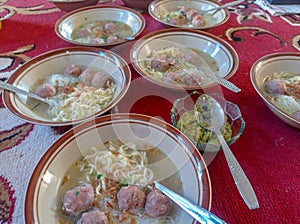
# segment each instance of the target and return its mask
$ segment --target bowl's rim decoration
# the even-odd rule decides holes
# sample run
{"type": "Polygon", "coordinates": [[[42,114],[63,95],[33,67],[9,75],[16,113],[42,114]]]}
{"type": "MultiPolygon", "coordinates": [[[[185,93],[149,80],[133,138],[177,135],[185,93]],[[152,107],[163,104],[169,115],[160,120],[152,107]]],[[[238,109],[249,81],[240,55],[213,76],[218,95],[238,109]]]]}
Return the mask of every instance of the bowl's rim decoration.
{"type": "Polygon", "coordinates": [[[18,111],[15,107],[13,101],[19,101],[18,96],[14,93],[7,90],[3,90],[2,96],[3,102],[7,109],[15,115],[22,119],[31,123],[36,124],[51,126],[62,126],[75,125],[82,122],[87,120],[94,119],[94,117],[99,116],[107,112],[113,108],[125,95],[130,86],[131,80],[131,71],[126,61],[120,56],[113,52],[109,50],[99,48],[87,47],[70,47],[66,48],[62,48],[53,50],[39,55],[33,58],[26,62],[20,67],[8,78],[7,83],[13,85],[16,80],[20,80],[22,77],[22,73],[28,69],[35,66],[37,62],[45,60],[49,57],[62,54],[75,52],[83,52],[88,53],[97,54],[102,57],[100,53],[107,53],[114,57],[112,58],[104,57],[112,62],[117,58],[119,65],[116,65],[123,71],[124,75],[124,85],[121,90],[119,94],[104,108],[96,113],[82,118],[77,120],[62,122],[64,121],[56,122],[48,120],[41,120],[33,118],[22,113],[18,111]]]}
{"type": "Polygon", "coordinates": [[[274,61],[278,61],[287,59],[300,60],[300,53],[298,52],[280,52],[276,53],[273,53],[265,55],[260,58],[254,62],[250,70],[250,78],[252,85],[257,93],[261,98],[270,110],[283,121],[288,124],[294,127],[299,129],[300,127],[300,121],[297,120],[285,112],[280,108],[269,101],[267,96],[265,92],[260,88],[259,89],[259,85],[257,82],[257,70],[259,70],[263,65],[274,61]]]}
{"type": "MultiPolygon", "coordinates": [[[[223,20],[210,26],[196,27],[185,27],[177,25],[174,25],[164,21],[157,17],[154,13],[154,11],[157,5],[160,5],[165,3],[172,2],[172,0],[153,0],[148,7],[148,12],[152,18],[153,18],[157,21],[165,25],[173,27],[189,29],[193,29],[204,30],[216,27],[221,25],[225,23],[229,20],[230,16],[230,14],[227,8],[221,9],[219,10],[223,12],[225,16],[224,16],[223,20]]],[[[214,0],[206,1],[208,0],[190,0],[187,2],[199,2],[209,4],[217,7],[218,6],[222,6],[222,3],[218,2],[214,0]]]]}
{"type": "MultiPolygon", "coordinates": [[[[32,223],[38,220],[34,220],[38,215],[36,212],[38,202],[36,198],[40,191],[40,184],[48,168],[58,154],[62,151],[66,144],[82,134],[83,134],[96,129],[102,125],[112,125],[115,123],[122,122],[142,124],[147,124],[156,129],[163,129],[170,133],[175,141],[180,141],[193,156],[194,160],[190,160],[195,170],[198,174],[197,175],[198,182],[202,182],[202,190],[198,194],[202,196],[201,206],[209,211],[211,207],[211,199],[212,195],[211,182],[207,167],[200,153],[191,141],[180,131],[170,124],[160,119],[146,115],[134,113],[117,113],[119,114],[106,115],[101,117],[97,117],[95,120],[82,123],[74,127],[66,132],[51,145],[41,158],[35,168],[30,178],[27,188],[26,193],[24,210],[25,214],[25,221],[28,223],[32,223]]],[[[193,199],[198,201],[199,199],[193,199]]]]}
{"type": "Polygon", "coordinates": [[[157,80],[144,73],[143,69],[140,68],[139,63],[136,56],[137,55],[136,51],[141,49],[140,47],[150,42],[151,41],[156,40],[156,42],[161,35],[167,36],[171,36],[172,34],[191,35],[197,35],[206,37],[215,41],[224,46],[229,53],[232,58],[231,66],[230,70],[227,75],[222,78],[228,79],[234,75],[238,68],[239,64],[239,58],[237,53],[233,47],[228,43],[224,40],[214,35],[204,31],[200,30],[195,30],[179,28],[166,28],[149,33],[145,35],[135,42],[132,47],[130,51],[130,61],[133,67],[142,77],[155,84],[169,89],[176,90],[184,91],[191,90],[196,90],[209,88],[219,84],[217,83],[213,83],[207,84],[203,87],[199,86],[182,86],[170,84],[163,82],[157,80]]]}
{"type": "MultiPolygon", "coordinates": [[[[220,95],[220,94],[215,92],[211,93],[204,93],[196,91],[194,91],[181,98],[179,98],[175,100],[170,112],[171,122],[173,126],[177,128],[178,105],[182,103],[184,106],[184,101],[189,98],[192,100],[192,97],[197,96],[199,96],[203,94],[207,94],[211,96],[217,100],[221,105],[224,111],[225,116],[229,117],[231,122],[230,124],[231,126],[233,121],[239,121],[240,125],[240,127],[237,133],[233,136],[231,138],[227,143],[229,145],[234,143],[241,136],[245,129],[246,124],[245,121],[237,104],[231,102],[225,99],[224,96],[220,95]],[[234,116],[236,117],[232,117],[228,112],[234,110],[232,109],[236,110],[234,116]]],[[[216,152],[220,150],[222,150],[220,146],[221,145],[211,144],[213,143],[207,144],[203,144],[197,143],[196,146],[200,151],[211,152],[216,152]],[[209,145],[209,147],[205,146],[209,145]]]]}
{"type": "Polygon", "coordinates": [[[117,11],[126,11],[138,17],[141,22],[138,32],[133,35],[133,37],[136,37],[140,35],[143,31],[146,25],[146,21],[143,15],[139,12],[133,9],[127,7],[121,6],[97,5],[95,6],[89,6],[74,10],[67,13],[57,20],[55,24],[54,30],[58,37],[59,37],[63,40],[70,43],[83,46],[100,47],[104,47],[118,45],[129,41],[127,40],[121,40],[117,42],[113,43],[96,44],[88,43],[83,43],[69,39],[63,36],[60,31],[61,24],[70,17],[75,15],[78,14],[84,13],[89,11],[105,9],[111,9],[117,11]]]}

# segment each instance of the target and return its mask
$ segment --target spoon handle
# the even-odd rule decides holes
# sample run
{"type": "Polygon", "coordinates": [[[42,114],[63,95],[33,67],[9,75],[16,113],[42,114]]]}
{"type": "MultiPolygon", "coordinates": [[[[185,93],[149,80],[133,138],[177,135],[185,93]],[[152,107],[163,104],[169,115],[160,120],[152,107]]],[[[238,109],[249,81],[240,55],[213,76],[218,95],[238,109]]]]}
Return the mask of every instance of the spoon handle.
{"type": "Polygon", "coordinates": [[[135,40],[135,37],[133,36],[128,36],[116,35],[117,37],[122,39],[132,41],[130,40],[135,40]]]}
{"type": "Polygon", "coordinates": [[[216,74],[215,77],[216,82],[220,84],[225,87],[234,92],[240,92],[241,90],[241,89],[231,82],[223,78],[219,77],[216,74]]]}
{"type": "Polygon", "coordinates": [[[155,183],[155,187],[162,192],[172,200],[194,218],[198,221],[198,222],[207,224],[209,223],[214,224],[218,224],[220,223],[225,224],[225,222],[221,219],[215,215],[201,207],[195,204],[194,204],[185,198],[178,194],[172,191],[158,182],[153,182],[155,183]]]}
{"type": "Polygon", "coordinates": [[[5,82],[0,81],[0,88],[2,88],[10,91],[16,93],[20,93],[20,94],[28,96],[32,98],[36,99],[45,103],[47,103],[49,102],[45,99],[37,95],[30,92],[24,90],[12,85],[5,82]]]}
{"type": "Polygon", "coordinates": [[[216,134],[220,142],[223,149],[224,154],[229,167],[229,168],[234,180],[240,194],[245,202],[249,208],[250,209],[254,209],[259,208],[259,204],[258,203],[257,198],[253,189],[250,182],[244,172],[234,155],[228,146],[221,133],[217,132],[216,134]]]}
{"type": "Polygon", "coordinates": [[[243,0],[239,0],[231,2],[230,2],[220,6],[216,7],[206,10],[200,14],[206,13],[210,11],[220,10],[221,9],[229,7],[240,4],[241,3],[245,1],[243,0]]]}

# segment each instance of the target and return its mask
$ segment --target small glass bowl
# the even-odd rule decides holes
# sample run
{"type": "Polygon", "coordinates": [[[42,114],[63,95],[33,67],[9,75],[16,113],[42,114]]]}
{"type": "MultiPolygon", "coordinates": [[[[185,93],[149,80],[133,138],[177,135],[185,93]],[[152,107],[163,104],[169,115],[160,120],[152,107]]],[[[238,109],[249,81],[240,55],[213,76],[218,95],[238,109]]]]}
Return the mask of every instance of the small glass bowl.
{"type": "MultiPolygon", "coordinates": [[[[199,151],[204,152],[215,152],[220,150],[220,145],[215,134],[210,131],[206,130],[199,125],[194,117],[194,105],[196,100],[202,93],[195,91],[182,98],[177,99],[174,103],[170,113],[172,125],[181,131],[195,144],[199,151]],[[188,128],[189,132],[187,134],[186,130],[182,130],[185,125],[181,125],[180,120],[184,116],[188,116],[190,118],[188,128]],[[201,133],[201,142],[194,139],[199,137],[201,133]],[[186,113],[190,113],[189,115],[186,113]]],[[[227,126],[227,132],[228,136],[224,137],[229,145],[233,143],[240,137],[244,130],[245,126],[245,122],[237,105],[231,102],[225,100],[223,96],[215,93],[210,93],[209,95],[215,98],[221,105],[224,109],[226,119],[231,130],[231,137],[228,131],[229,126],[227,126]]]]}

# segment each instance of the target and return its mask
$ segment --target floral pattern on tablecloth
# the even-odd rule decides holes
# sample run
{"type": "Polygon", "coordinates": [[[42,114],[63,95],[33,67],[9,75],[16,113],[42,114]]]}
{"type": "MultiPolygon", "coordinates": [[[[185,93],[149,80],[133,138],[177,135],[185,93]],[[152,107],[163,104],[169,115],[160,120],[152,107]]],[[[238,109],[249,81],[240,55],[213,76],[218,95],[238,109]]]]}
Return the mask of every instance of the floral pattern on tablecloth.
{"type": "MultiPolygon", "coordinates": [[[[50,127],[36,125],[23,121],[8,111],[5,107],[2,101],[2,93],[0,92],[0,224],[23,223],[24,218],[23,216],[24,200],[23,196],[27,189],[28,177],[30,177],[36,165],[40,158],[48,148],[57,138],[59,133],[54,133],[50,127]],[[13,167],[16,169],[11,169],[13,167]]],[[[13,50],[9,52],[0,53],[0,81],[6,81],[14,71],[18,69],[23,64],[30,59],[25,53],[34,49],[35,45],[27,45],[13,50]]]]}
{"type": "Polygon", "coordinates": [[[0,21],[1,20],[9,19],[10,18],[17,14],[28,15],[36,15],[43,14],[60,11],[60,9],[53,7],[47,8],[44,3],[39,4],[35,5],[36,4],[29,6],[25,7],[21,6],[13,6],[8,3],[11,1],[7,0],[0,0],[0,13],[2,12],[2,14],[0,14],[0,21]]]}
{"type": "MultiPolygon", "coordinates": [[[[38,162],[48,148],[59,136],[63,132],[65,127],[54,129],[50,127],[30,124],[20,119],[8,111],[4,106],[1,98],[0,101],[0,224],[15,224],[24,223],[24,192],[26,192],[30,176],[38,162]]],[[[283,16],[276,18],[272,17],[265,11],[254,5],[253,0],[246,0],[243,4],[230,8],[231,17],[236,16],[236,21],[230,21],[234,26],[229,26],[225,29],[222,27],[211,31],[216,34],[232,43],[238,52],[244,52],[244,57],[248,59],[247,51],[253,51],[258,52],[257,58],[267,53],[272,53],[270,49],[277,51],[289,51],[293,47],[300,51],[300,35],[294,35],[292,40],[288,33],[283,33],[281,36],[272,31],[273,20],[280,23],[280,25],[292,26],[300,24],[299,15],[283,16]],[[260,42],[269,37],[270,41],[265,49],[259,49],[252,40],[257,38],[256,42],[260,42]]],[[[48,2],[37,0],[24,1],[8,0],[0,0],[0,20],[4,20],[0,32],[5,30],[6,26],[5,22],[9,22],[10,18],[14,20],[20,16],[25,19],[31,16],[47,14],[53,13],[53,20],[60,17],[63,13],[48,2]]],[[[27,55],[36,55],[48,50],[48,46],[53,47],[48,42],[27,43],[22,46],[15,45],[10,49],[4,51],[0,48],[0,81],[6,81],[14,71],[31,58],[27,55]]],[[[222,200],[218,201],[214,199],[213,203],[221,208],[227,207],[222,205],[222,200]]],[[[222,189],[229,191],[236,189],[228,189],[221,187],[215,193],[222,193],[222,189]]],[[[248,70],[240,71],[241,75],[246,74],[248,79],[248,70]]],[[[49,27],[53,22],[46,21],[50,17],[46,17],[45,21],[49,27]]],[[[222,213],[222,209],[218,213],[226,218],[226,212],[222,213]]],[[[59,46],[62,46],[65,42],[61,42],[59,46]]],[[[36,22],[39,26],[41,21],[36,22]]],[[[260,144],[257,139],[256,144],[260,144]]],[[[264,176],[260,176],[262,181],[264,176]]],[[[213,188],[218,189],[218,185],[213,188]]],[[[2,43],[0,38],[0,46],[2,43]]],[[[270,221],[272,217],[270,219],[264,222],[270,221]]]]}
{"type": "Polygon", "coordinates": [[[14,211],[16,198],[14,196],[14,191],[11,185],[4,176],[0,176],[0,223],[12,223],[12,216],[14,211]]]}

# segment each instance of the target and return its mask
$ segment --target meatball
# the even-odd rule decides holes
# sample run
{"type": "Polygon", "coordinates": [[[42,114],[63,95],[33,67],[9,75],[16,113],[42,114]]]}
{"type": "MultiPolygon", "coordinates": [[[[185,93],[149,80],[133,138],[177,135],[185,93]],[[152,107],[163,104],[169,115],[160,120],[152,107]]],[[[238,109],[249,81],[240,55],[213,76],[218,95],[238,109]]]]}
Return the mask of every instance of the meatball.
{"type": "Polygon", "coordinates": [[[70,190],[66,192],[62,200],[62,211],[65,215],[72,216],[76,216],[92,207],[94,202],[94,198],[95,194],[94,193],[94,189],[91,184],[87,183],[85,183],[70,190]]]}
{"type": "Polygon", "coordinates": [[[200,64],[201,64],[202,59],[200,55],[196,52],[192,50],[189,50],[185,52],[184,56],[185,60],[195,65],[200,64]]]}
{"type": "Polygon", "coordinates": [[[203,82],[203,78],[199,75],[191,73],[187,74],[184,77],[184,82],[189,86],[201,86],[201,85],[203,82]]]}
{"type": "Polygon", "coordinates": [[[108,44],[115,43],[118,41],[118,37],[114,35],[111,35],[107,37],[107,42],[108,44]]]}
{"type": "Polygon", "coordinates": [[[192,21],[194,17],[198,15],[198,11],[195,9],[190,9],[192,10],[188,10],[186,13],[186,16],[189,21],[192,21]]]}
{"type": "Polygon", "coordinates": [[[96,88],[105,88],[109,87],[110,83],[113,82],[113,79],[108,75],[102,72],[99,72],[95,73],[91,81],[91,85],[96,88]]]}
{"type": "Polygon", "coordinates": [[[90,83],[93,78],[95,73],[96,73],[96,71],[91,69],[87,69],[85,70],[80,74],[79,78],[80,78],[82,82],[86,83],[90,83]]]}
{"type": "Polygon", "coordinates": [[[71,65],[67,67],[66,68],[64,72],[65,75],[69,75],[71,76],[78,77],[81,73],[82,72],[80,67],[76,65],[71,65]]]}
{"type": "Polygon", "coordinates": [[[169,67],[169,64],[166,58],[166,56],[162,55],[164,56],[159,56],[159,57],[152,60],[151,61],[151,68],[152,68],[157,71],[161,72],[165,72],[169,67]]]}
{"type": "Polygon", "coordinates": [[[192,25],[196,27],[200,27],[206,25],[206,21],[203,16],[199,15],[195,16],[192,20],[192,25]]]}
{"type": "Polygon", "coordinates": [[[102,212],[98,210],[94,210],[94,211],[87,212],[82,214],[81,218],[77,221],[77,224],[108,224],[108,219],[104,212],[102,212]]]}
{"type": "Polygon", "coordinates": [[[130,210],[139,209],[143,208],[145,203],[146,197],[145,192],[140,188],[138,186],[130,185],[131,186],[122,187],[117,194],[118,205],[121,210],[130,210]]]}
{"type": "Polygon", "coordinates": [[[287,90],[286,84],[284,80],[276,79],[272,79],[274,80],[269,80],[266,84],[266,90],[270,93],[284,94],[287,90]]]}
{"type": "Polygon", "coordinates": [[[170,199],[168,197],[158,190],[154,190],[148,194],[146,199],[145,210],[148,215],[154,217],[158,217],[167,215],[171,210],[172,206],[170,199]]]}
{"type": "Polygon", "coordinates": [[[296,111],[292,113],[292,115],[296,120],[300,121],[300,109],[298,110],[296,110],[296,111]]]}
{"type": "Polygon", "coordinates": [[[35,92],[35,94],[36,94],[41,97],[44,98],[48,98],[52,97],[56,94],[56,90],[54,86],[46,83],[44,83],[38,87],[35,92]]]}
{"type": "Polygon", "coordinates": [[[103,38],[97,37],[98,38],[93,38],[91,41],[92,44],[105,44],[105,40],[103,38]]]}
{"type": "Polygon", "coordinates": [[[100,71],[96,71],[91,69],[86,69],[86,70],[82,72],[82,73],[79,77],[83,83],[89,86],[92,86],[96,88],[107,88],[113,80],[112,77],[105,73],[100,71]]]}
{"type": "Polygon", "coordinates": [[[111,23],[107,23],[106,22],[105,27],[106,30],[115,31],[117,28],[116,24],[109,22],[111,23]]]}
{"type": "Polygon", "coordinates": [[[185,16],[181,14],[178,15],[178,16],[174,18],[170,18],[168,22],[171,24],[175,25],[180,26],[187,24],[187,20],[185,16]]]}
{"type": "Polygon", "coordinates": [[[79,30],[76,32],[76,37],[83,38],[83,37],[87,37],[91,34],[89,30],[87,28],[83,28],[79,30]]]}
{"type": "Polygon", "coordinates": [[[163,79],[163,80],[165,83],[178,84],[181,82],[181,78],[180,74],[179,74],[175,72],[166,72],[165,74],[164,72],[163,79]]]}

